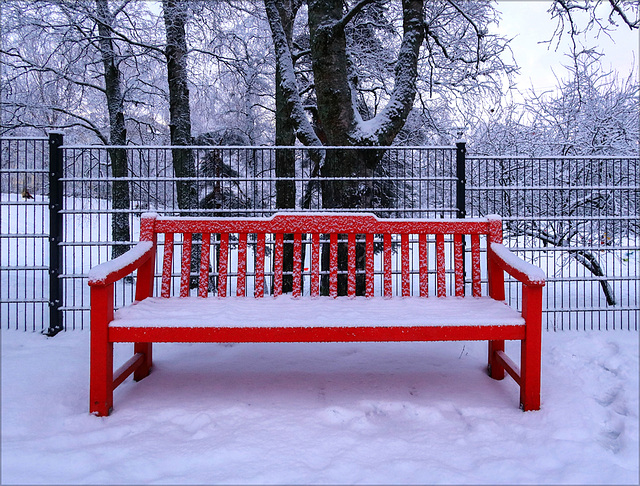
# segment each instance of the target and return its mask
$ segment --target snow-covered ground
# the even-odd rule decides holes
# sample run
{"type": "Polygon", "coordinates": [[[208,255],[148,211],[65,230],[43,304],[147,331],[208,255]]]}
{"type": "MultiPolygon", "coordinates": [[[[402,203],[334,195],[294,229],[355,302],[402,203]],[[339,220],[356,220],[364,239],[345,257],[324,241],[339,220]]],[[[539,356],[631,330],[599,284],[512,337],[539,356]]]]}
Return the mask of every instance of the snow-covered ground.
{"type": "MultiPolygon", "coordinates": [[[[544,332],[543,351],[542,411],[523,413],[517,408],[519,390],[510,378],[494,382],[484,373],[486,343],[247,344],[239,345],[164,344],[155,346],[155,368],[148,378],[136,384],[129,378],[115,393],[115,411],[109,418],[97,418],[88,414],[89,331],[64,332],[54,338],[8,329],[21,314],[2,314],[1,391],[1,484],[216,484],[380,483],[385,484],[436,483],[639,484],[639,332],[544,332]]],[[[107,239],[109,225],[105,215],[73,215],[65,231],[71,241],[96,241],[107,239]]],[[[1,265],[45,265],[44,238],[18,244],[17,238],[2,248],[1,265]]],[[[26,232],[27,227],[43,233],[46,220],[42,207],[34,205],[12,216],[2,205],[2,232],[26,232]]],[[[108,256],[105,248],[70,246],[65,248],[66,271],[81,275],[108,256]]],[[[2,291],[32,299],[46,288],[18,272],[15,280],[2,278],[2,291]]],[[[76,279],[76,300],[66,305],[86,305],[86,282],[76,279]]],[[[118,365],[130,356],[129,345],[115,346],[118,365]]],[[[636,298],[637,280],[625,280],[624,294],[636,298]]],[[[545,267],[548,277],[562,271],[568,267],[552,262],[545,267]]],[[[562,295],[583,297],[587,290],[565,286],[562,295]]],[[[636,260],[621,267],[624,275],[636,275],[636,260]]],[[[520,357],[516,345],[506,349],[514,359],[520,357]]],[[[39,329],[42,319],[33,318],[33,329],[39,329]]]]}
{"type": "MultiPolygon", "coordinates": [[[[129,378],[115,393],[115,411],[110,417],[98,418],[88,414],[89,332],[64,332],[55,337],[2,329],[2,484],[243,484],[358,483],[409,484],[413,483],[564,484],[639,484],[639,345],[637,332],[544,332],[542,411],[522,413],[518,408],[518,389],[510,378],[494,382],[484,372],[486,343],[245,344],[229,346],[212,344],[156,344],[153,374],[137,384],[129,378]]],[[[115,346],[118,361],[128,358],[129,345],[115,346]]],[[[518,358],[517,348],[507,351],[518,358]]]]}

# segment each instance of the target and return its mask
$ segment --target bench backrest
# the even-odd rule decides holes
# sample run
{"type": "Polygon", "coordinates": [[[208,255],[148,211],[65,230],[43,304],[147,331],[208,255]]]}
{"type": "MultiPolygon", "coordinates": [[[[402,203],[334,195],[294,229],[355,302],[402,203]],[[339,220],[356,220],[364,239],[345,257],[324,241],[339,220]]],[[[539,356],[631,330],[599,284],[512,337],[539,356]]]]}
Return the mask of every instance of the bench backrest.
{"type": "MultiPolygon", "coordinates": [[[[465,292],[465,273],[471,276],[471,295],[481,296],[481,237],[492,242],[502,242],[502,223],[499,217],[451,220],[395,219],[381,219],[369,214],[344,213],[336,214],[294,213],[278,214],[269,218],[186,218],[160,217],[152,212],[142,216],[140,240],[162,244],[162,273],[160,295],[169,298],[175,258],[180,258],[180,297],[190,295],[190,284],[195,277],[198,281],[198,296],[205,297],[209,294],[211,278],[216,279],[217,295],[222,298],[229,294],[228,283],[232,275],[235,279],[235,295],[242,296],[246,294],[248,278],[254,279],[254,297],[265,296],[265,279],[271,281],[271,293],[275,296],[282,294],[285,246],[290,245],[288,251],[293,254],[292,289],[293,296],[301,296],[304,281],[311,296],[320,296],[321,279],[328,280],[328,294],[335,297],[338,293],[338,279],[346,274],[346,294],[356,296],[356,279],[360,278],[365,296],[374,296],[374,278],[379,279],[378,292],[387,297],[393,296],[393,283],[395,278],[399,295],[442,296],[450,295],[463,296],[465,292]],[[234,269],[230,268],[231,247],[236,251],[234,269]],[[193,271],[194,250],[200,264],[193,271]],[[181,246],[180,256],[174,256],[174,249],[181,246]],[[465,269],[465,252],[470,255],[465,269]],[[304,261],[311,262],[307,268],[303,268],[304,261]],[[463,250],[470,245],[470,253],[463,250]],[[323,253],[326,264],[322,266],[323,253]]],[[[504,280],[501,274],[493,279],[504,280]]]]}

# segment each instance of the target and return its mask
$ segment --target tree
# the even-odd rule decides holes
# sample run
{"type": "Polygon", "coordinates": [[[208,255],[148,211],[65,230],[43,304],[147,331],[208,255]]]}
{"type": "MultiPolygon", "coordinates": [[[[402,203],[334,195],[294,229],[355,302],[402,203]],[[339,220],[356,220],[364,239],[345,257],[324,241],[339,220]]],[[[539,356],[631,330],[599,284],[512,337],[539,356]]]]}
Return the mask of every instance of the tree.
{"type": "MultiPolygon", "coordinates": [[[[105,144],[121,147],[127,143],[127,133],[125,123],[125,100],[122,68],[129,57],[121,54],[115,43],[116,17],[128,3],[119,4],[112,13],[109,0],[81,3],[61,0],[53,2],[37,2],[32,5],[18,4],[17,8],[24,8],[20,13],[10,12],[20,20],[12,26],[15,35],[22,33],[44,37],[48,41],[20,44],[15,40],[1,52],[13,75],[11,83],[23,79],[38,80],[37,89],[20,100],[16,99],[3,103],[3,111],[10,111],[14,125],[54,128],[79,126],[89,130],[105,144]],[[100,118],[93,117],[87,107],[90,97],[97,94],[104,96],[96,105],[106,107],[108,136],[100,118]],[[51,97],[47,93],[51,87],[56,92],[64,90],[62,96],[51,97]],[[43,121],[33,114],[48,111],[43,121]],[[102,66],[102,72],[96,69],[94,61],[99,59],[102,66]],[[97,76],[87,75],[93,71],[97,76]],[[96,76],[102,82],[95,82],[96,76]]],[[[116,180],[129,176],[126,150],[115,148],[108,151],[112,175],[115,179],[112,188],[112,236],[114,241],[130,242],[129,213],[129,183],[125,180],[116,180]]],[[[111,257],[116,257],[128,250],[129,245],[113,245],[111,257]]]]}
{"type": "MultiPolygon", "coordinates": [[[[403,128],[414,106],[419,80],[426,78],[431,82],[431,96],[436,90],[441,97],[445,86],[452,90],[468,88],[472,92],[469,82],[481,90],[497,80],[491,76],[505,65],[493,63],[505,45],[487,34],[486,25],[494,10],[467,6],[463,8],[453,1],[429,3],[427,10],[422,0],[405,0],[399,5],[373,0],[346,2],[339,0],[309,0],[308,5],[308,28],[309,50],[293,54],[280,12],[285,4],[274,0],[263,0],[272,35],[282,93],[298,140],[306,146],[358,146],[385,147],[391,145],[403,128]],[[303,55],[310,55],[313,79],[313,95],[307,94],[304,105],[293,62],[303,55]],[[448,49],[443,42],[449,29],[457,36],[454,49],[448,49]],[[369,63],[377,57],[378,78],[372,80],[371,76],[360,78],[360,73],[377,71],[369,63]],[[367,45],[386,50],[384,57],[372,55],[373,50],[366,51],[367,45]],[[429,39],[427,56],[421,56],[421,50],[425,38],[429,39]],[[441,85],[434,81],[434,71],[441,71],[441,85]],[[430,67],[425,77],[424,66],[430,67]]],[[[384,159],[384,150],[363,149],[332,151],[311,150],[310,155],[316,157],[313,175],[318,174],[322,192],[322,203],[324,208],[372,208],[376,199],[372,184],[363,184],[356,179],[368,175],[373,175],[384,159]]],[[[363,253],[358,251],[358,265],[363,265],[363,253]]]]}
{"type": "MultiPolygon", "coordinates": [[[[276,209],[290,209],[296,207],[295,161],[295,151],[287,149],[277,149],[275,155],[276,197],[276,209]]],[[[275,84],[275,146],[295,146],[296,138],[295,126],[291,116],[291,106],[287,103],[287,99],[282,87],[282,76],[281,57],[276,57],[275,84]]],[[[277,4],[278,13],[288,48],[293,52],[293,29],[297,13],[302,4],[302,0],[283,0],[277,4]]],[[[293,288],[293,274],[293,235],[288,234],[284,236],[283,259],[283,292],[290,292],[293,288]]],[[[294,67],[297,56],[294,55],[291,60],[294,67]]]]}
{"type": "MultiPolygon", "coordinates": [[[[165,52],[167,67],[167,76],[169,89],[170,137],[172,146],[187,146],[192,144],[190,105],[188,84],[187,61],[187,47],[185,27],[187,21],[188,3],[177,0],[163,0],[163,9],[166,34],[166,45],[165,52]]],[[[188,149],[172,148],[172,160],[176,181],[177,202],[180,209],[186,210],[198,208],[198,195],[193,179],[196,175],[195,164],[192,151],[188,149]]]]}
{"type": "MultiPolygon", "coordinates": [[[[98,43],[104,67],[104,75],[105,93],[109,117],[110,135],[109,142],[111,146],[124,146],[127,142],[124,109],[124,99],[122,90],[121,73],[111,34],[113,27],[113,16],[109,9],[108,0],[96,0],[96,21],[98,29],[99,39],[98,43]]],[[[114,180],[112,187],[112,207],[115,211],[112,217],[112,235],[114,241],[130,241],[129,213],[126,211],[130,209],[129,184],[127,180],[114,180]]],[[[127,151],[121,148],[110,148],[109,153],[113,178],[126,178],[128,175],[127,151]]],[[[112,250],[112,259],[124,253],[129,249],[129,245],[113,245],[112,250]]]]}
{"type": "Polygon", "coordinates": [[[553,0],[549,11],[551,18],[556,20],[556,27],[553,37],[548,42],[557,41],[556,49],[565,33],[570,36],[572,43],[572,52],[576,53],[578,49],[578,43],[577,39],[579,35],[595,30],[606,35],[618,27],[618,20],[631,30],[640,28],[640,6],[637,0],[553,0]]]}
{"type": "MultiPolygon", "coordinates": [[[[629,216],[616,204],[609,188],[631,186],[636,169],[628,166],[629,160],[622,159],[616,172],[609,168],[611,160],[600,158],[608,155],[623,157],[640,155],[640,87],[634,73],[622,82],[610,74],[602,71],[597,53],[589,50],[571,55],[567,70],[568,76],[559,80],[556,91],[541,93],[531,91],[521,106],[509,106],[499,115],[500,119],[488,123],[474,136],[471,150],[479,154],[521,157],[539,157],[555,154],[583,159],[580,164],[562,158],[541,160],[536,172],[497,166],[496,173],[487,175],[503,186],[541,185],[560,187],[594,185],[590,191],[564,191],[558,199],[552,191],[530,191],[523,197],[511,197],[510,190],[502,191],[502,201],[491,210],[506,215],[535,214],[544,220],[545,216],[566,215],[567,219],[552,218],[541,223],[535,220],[508,223],[507,230],[513,236],[527,236],[537,239],[546,246],[568,247],[567,255],[597,277],[606,277],[606,271],[596,251],[581,249],[581,235],[591,235],[598,245],[603,238],[607,244],[617,244],[630,235],[617,216],[629,216]],[[594,220],[588,215],[605,214],[613,217],[609,220],[594,220]]],[[[600,284],[608,305],[616,305],[616,299],[608,281],[601,278],[600,284]]],[[[636,211],[636,198],[629,197],[627,210],[636,211]]]]}

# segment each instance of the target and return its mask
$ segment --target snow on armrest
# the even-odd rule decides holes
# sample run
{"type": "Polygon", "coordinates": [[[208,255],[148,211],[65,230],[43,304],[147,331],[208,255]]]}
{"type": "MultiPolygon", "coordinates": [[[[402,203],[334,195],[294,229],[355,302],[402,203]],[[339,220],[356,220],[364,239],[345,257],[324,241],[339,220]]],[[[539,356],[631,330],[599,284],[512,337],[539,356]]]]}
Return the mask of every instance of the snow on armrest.
{"type": "Polygon", "coordinates": [[[105,262],[92,268],[88,274],[88,284],[91,286],[110,284],[131,273],[149,258],[154,250],[152,242],[148,241],[138,242],[136,246],[122,255],[110,261],[105,262]]]}
{"type": "Polygon", "coordinates": [[[490,257],[496,258],[501,268],[514,277],[527,285],[544,286],[546,278],[545,273],[538,267],[525,261],[512,252],[506,247],[499,243],[491,242],[490,247],[491,253],[490,257]]]}

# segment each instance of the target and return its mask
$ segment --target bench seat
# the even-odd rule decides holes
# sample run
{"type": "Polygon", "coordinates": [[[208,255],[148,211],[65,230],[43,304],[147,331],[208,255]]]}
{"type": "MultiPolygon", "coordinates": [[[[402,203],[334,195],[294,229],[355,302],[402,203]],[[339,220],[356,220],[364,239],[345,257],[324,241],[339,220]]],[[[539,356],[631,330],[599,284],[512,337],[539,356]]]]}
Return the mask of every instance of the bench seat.
{"type": "Polygon", "coordinates": [[[346,297],[330,298],[293,298],[287,295],[276,298],[253,299],[240,297],[218,298],[149,298],[118,310],[109,326],[110,340],[114,342],[129,342],[133,339],[149,342],[297,342],[374,341],[387,340],[391,341],[523,339],[525,330],[525,321],[519,313],[504,303],[487,297],[471,298],[452,297],[429,299],[414,297],[390,299],[381,298],[355,299],[346,297]]]}
{"type": "Polygon", "coordinates": [[[470,298],[451,297],[430,299],[415,297],[388,299],[377,297],[365,299],[344,297],[332,298],[295,298],[284,295],[277,298],[267,297],[260,299],[238,297],[214,298],[186,297],[167,298],[152,297],[117,310],[114,319],[110,324],[110,328],[157,327],[226,327],[230,328],[247,327],[300,327],[319,326],[355,327],[372,326],[376,327],[465,326],[524,326],[525,322],[520,313],[506,304],[488,297],[470,298]]]}

